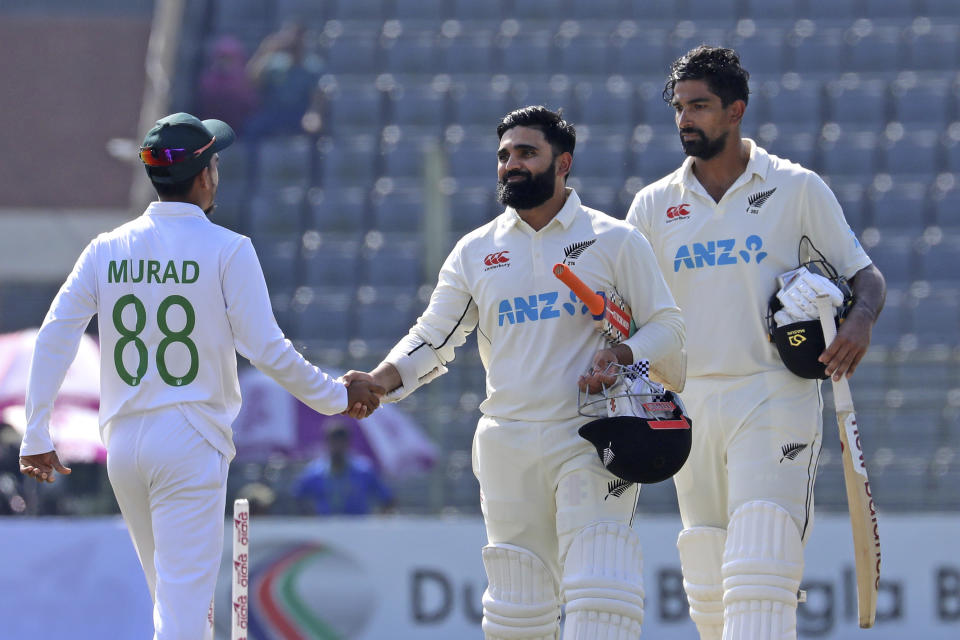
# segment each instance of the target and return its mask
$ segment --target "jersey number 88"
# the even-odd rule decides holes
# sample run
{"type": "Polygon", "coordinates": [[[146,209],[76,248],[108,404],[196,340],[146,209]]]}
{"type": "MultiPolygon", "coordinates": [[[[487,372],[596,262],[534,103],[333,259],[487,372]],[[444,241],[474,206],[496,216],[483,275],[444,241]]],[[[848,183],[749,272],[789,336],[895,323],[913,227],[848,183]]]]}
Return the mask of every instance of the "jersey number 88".
{"type": "MultiPolygon", "coordinates": [[[[199,366],[199,358],[197,348],[189,336],[195,325],[195,312],[188,299],[179,295],[170,295],[162,300],[157,310],[157,324],[164,337],[158,344],[156,354],[157,369],[162,380],[170,386],[181,386],[189,384],[196,378],[199,366]],[[188,371],[180,377],[172,376],[166,367],[166,348],[175,343],[184,344],[190,355],[188,371]],[[174,305],[182,307],[186,320],[182,329],[178,331],[171,331],[167,322],[168,310],[174,305]]],[[[117,342],[114,349],[114,360],[119,377],[130,386],[138,386],[146,372],[148,364],[148,354],[146,344],[139,337],[146,325],[147,315],[143,302],[133,294],[128,294],[119,298],[114,306],[112,316],[114,325],[121,337],[117,342]],[[138,354],[138,363],[136,373],[132,374],[128,371],[123,361],[123,351],[129,343],[133,344],[138,354]],[[129,329],[124,325],[122,317],[123,310],[132,303],[135,313],[135,325],[133,329],[129,329]]]]}

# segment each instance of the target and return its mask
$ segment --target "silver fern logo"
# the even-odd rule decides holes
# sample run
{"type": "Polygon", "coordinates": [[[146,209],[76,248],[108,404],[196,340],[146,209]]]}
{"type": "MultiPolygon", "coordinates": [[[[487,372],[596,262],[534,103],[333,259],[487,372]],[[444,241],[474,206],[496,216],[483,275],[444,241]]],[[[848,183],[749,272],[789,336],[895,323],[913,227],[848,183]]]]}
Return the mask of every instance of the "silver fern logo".
{"type": "Polygon", "coordinates": [[[603,463],[605,467],[609,467],[609,465],[614,461],[615,455],[611,447],[613,442],[609,442],[607,447],[604,448],[603,453],[603,463]]]}
{"type": "Polygon", "coordinates": [[[776,190],[776,187],[770,190],[756,193],[748,196],[748,203],[747,212],[753,214],[759,214],[759,210],[776,190]]]}
{"type": "Polygon", "coordinates": [[[563,263],[573,267],[576,263],[576,261],[586,249],[596,242],[596,239],[586,241],[578,242],[570,245],[564,248],[564,253],[565,257],[563,263]]]}
{"type": "Polygon", "coordinates": [[[608,493],[604,500],[608,499],[611,495],[619,499],[623,494],[633,483],[622,479],[620,479],[608,482],[608,493]]]}
{"type": "Polygon", "coordinates": [[[803,443],[788,443],[783,445],[781,449],[783,455],[780,460],[780,464],[785,460],[783,459],[795,460],[797,457],[808,445],[803,443]]]}

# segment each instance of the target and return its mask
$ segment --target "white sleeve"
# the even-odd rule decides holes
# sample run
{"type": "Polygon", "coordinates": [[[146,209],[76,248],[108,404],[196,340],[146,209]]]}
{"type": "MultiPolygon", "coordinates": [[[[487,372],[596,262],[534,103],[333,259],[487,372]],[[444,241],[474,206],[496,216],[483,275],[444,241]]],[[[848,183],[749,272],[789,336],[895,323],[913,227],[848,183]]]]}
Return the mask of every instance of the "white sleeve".
{"type": "MultiPolygon", "coordinates": [[[[809,171],[803,192],[804,196],[802,224],[802,232],[809,237],[813,244],[839,273],[849,279],[862,269],[870,265],[871,261],[845,219],[842,209],[834,194],[818,175],[809,171]]],[[[816,256],[800,256],[801,261],[816,259],[816,256]]]]}
{"type": "Polygon", "coordinates": [[[306,361],[283,334],[274,318],[267,288],[261,266],[249,238],[243,237],[232,253],[226,257],[222,271],[222,286],[227,316],[232,331],[235,349],[260,370],[275,380],[294,396],[318,412],[331,415],[344,411],[348,405],[346,386],[306,361]]]}
{"type": "Polygon", "coordinates": [[[644,190],[640,190],[635,196],[628,211],[626,218],[627,222],[635,227],[648,239],[651,237],[647,212],[648,209],[644,190]]]}
{"type": "Polygon", "coordinates": [[[55,449],[48,429],[54,401],[70,366],[76,356],[83,333],[93,315],[97,312],[97,293],[94,257],[94,243],[90,243],[83,252],[53,301],[37,336],[29,373],[25,404],[27,425],[20,451],[20,455],[31,455],[48,452],[55,449]]]}
{"type": "Polygon", "coordinates": [[[462,345],[478,323],[478,310],[464,278],[460,254],[461,246],[459,243],[447,258],[439,274],[438,283],[432,294],[427,308],[410,331],[389,353],[383,360],[396,368],[402,380],[402,386],[384,397],[384,401],[396,401],[405,397],[424,384],[447,372],[446,364],[454,359],[456,348],[462,345]]]}
{"type": "Polygon", "coordinates": [[[638,230],[631,230],[620,248],[615,265],[615,278],[618,290],[631,308],[637,331],[623,343],[631,348],[635,360],[643,358],[652,361],[657,361],[678,351],[684,346],[685,328],[681,313],[662,275],[650,244],[638,230]]]}

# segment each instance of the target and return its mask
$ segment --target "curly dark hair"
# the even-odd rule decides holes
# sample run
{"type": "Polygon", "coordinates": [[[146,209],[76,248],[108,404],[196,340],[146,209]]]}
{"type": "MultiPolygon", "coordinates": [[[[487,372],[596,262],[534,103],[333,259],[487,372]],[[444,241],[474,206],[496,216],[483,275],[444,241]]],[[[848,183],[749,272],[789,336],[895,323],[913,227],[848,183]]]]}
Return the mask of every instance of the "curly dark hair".
{"type": "Polygon", "coordinates": [[[562,118],[562,110],[554,112],[541,105],[523,107],[505,115],[497,127],[498,139],[502,139],[505,132],[510,129],[519,126],[534,128],[541,130],[556,156],[565,152],[573,153],[576,142],[576,133],[574,127],[562,118]]]}
{"type": "Polygon", "coordinates": [[[703,44],[688,52],[673,62],[663,92],[663,100],[668,103],[672,103],[676,82],[687,80],[705,80],[711,92],[719,96],[723,107],[727,106],[738,99],[748,103],[749,91],[748,83],[749,74],[741,65],[739,55],[733,49],[711,46],[703,44]]]}

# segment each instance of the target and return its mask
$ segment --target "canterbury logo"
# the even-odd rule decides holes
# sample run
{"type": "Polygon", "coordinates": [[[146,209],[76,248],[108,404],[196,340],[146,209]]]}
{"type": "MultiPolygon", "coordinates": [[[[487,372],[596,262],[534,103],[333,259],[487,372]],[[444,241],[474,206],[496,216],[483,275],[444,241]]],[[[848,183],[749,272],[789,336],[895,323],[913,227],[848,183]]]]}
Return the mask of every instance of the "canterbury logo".
{"type": "Polygon", "coordinates": [[[781,450],[783,454],[780,460],[781,464],[785,459],[794,460],[798,457],[797,456],[809,445],[801,443],[789,443],[782,446],[781,450]]]}
{"type": "Polygon", "coordinates": [[[485,257],[483,261],[485,265],[490,266],[494,266],[498,264],[508,263],[509,259],[506,254],[510,251],[502,251],[495,253],[489,254],[485,257]]]}
{"type": "Polygon", "coordinates": [[[690,204],[684,202],[684,204],[669,207],[666,212],[666,217],[669,219],[673,219],[687,216],[690,214],[689,210],[690,204]]]}
{"type": "Polygon", "coordinates": [[[564,248],[564,263],[573,266],[575,262],[587,248],[596,242],[596,238],[591,240],[575,243],[564,248]]]}
{"type": "Polygon", "coordinates": [[[758,214],[760,209],[769,198],[776,190],[776,187],[770,190],[756,193],[748,196],[748,203],[749,205],[747,210],[749,213],[758,214]]]}
{"type": "Polygon", "coordinates": [[[608,499],[611,495],[619,499],[623,494],[633,483],[622,479],[620,479],[608,482],[608,493],[604,500],[608,499]]]}

